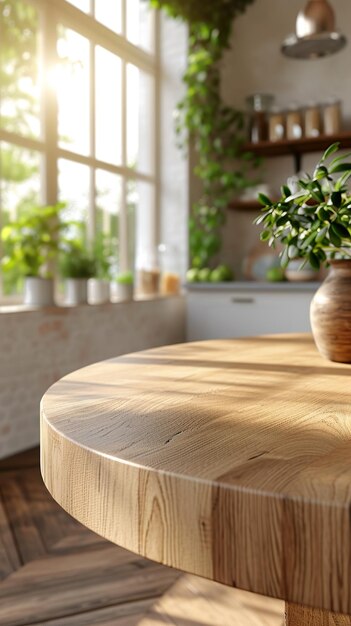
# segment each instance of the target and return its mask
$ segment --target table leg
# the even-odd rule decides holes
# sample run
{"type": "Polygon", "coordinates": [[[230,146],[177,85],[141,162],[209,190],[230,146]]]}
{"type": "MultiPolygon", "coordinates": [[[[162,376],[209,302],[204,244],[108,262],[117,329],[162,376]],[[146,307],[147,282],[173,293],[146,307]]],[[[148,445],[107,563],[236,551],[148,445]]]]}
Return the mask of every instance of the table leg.
{"type": "Polygon", "coordinates": [[[351,616],[329,612],[317,609],[313,609],[299,605],[290,603],[286,603],[285,608],[285,622],[286,626],[351,626],[351,616]]]}

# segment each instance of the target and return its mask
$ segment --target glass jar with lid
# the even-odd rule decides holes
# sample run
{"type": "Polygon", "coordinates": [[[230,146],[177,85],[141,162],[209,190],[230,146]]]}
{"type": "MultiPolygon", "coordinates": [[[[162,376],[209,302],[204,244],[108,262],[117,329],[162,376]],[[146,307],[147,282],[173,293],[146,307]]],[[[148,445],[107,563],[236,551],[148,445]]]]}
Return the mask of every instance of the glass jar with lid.
{"type": "Polygon", "coordinates": [[[285,138],[285,131],[286,125],[285,112],[281,108],[274,106],[271,110],[269,117],[269,133],[268,135],[269,141],[274,142],[282,140],[285,138]]]}
{"type": "Polygon", "coordinates": [[[331,98],[326,101],[323,108],[323,112],[324,134],[329,135],[335,135],[341,131],[341,102],[336,98],[331,98]]]}
{"type": "Polygon", "coordinates": [[[292,103],[289,107],[286,114],[286,136],[288,140],[297,140],[302,138],[304,131],[303,112],[301,108],[298,104],[292,103]]]}
{"type": "Polygon", "coordinates": [[[311,102],[305,109],[305,137],[317,137],[321,135],[322,131],[322,123],[321,110],[319,105],[315,102],[311,102]]]}
{"type": "Polygon", "coordinates": [[[160,291],[161,295],[175,295],[179,293],[181,281],[180,280],[180,254],[177,246],[173,245],[160,244],[158,248],[160,275],[160,291]]]}
{"type": "Polygon", "coordinates": [[[136,290],[138,295],[145,296],[157,295],[159,293],[160,273],[157,256],[157,250],[143,250],[143,252],[137,256],[136,263],[136,290]]]}
{"type": "Polygon", "coordinates": [[[254,143],[257,143],[268,139],[268,114],[275,100],[274,95],[258,93],[249,96],[245,99],[250,113],[249,126],[249,140],[254,143]]]}

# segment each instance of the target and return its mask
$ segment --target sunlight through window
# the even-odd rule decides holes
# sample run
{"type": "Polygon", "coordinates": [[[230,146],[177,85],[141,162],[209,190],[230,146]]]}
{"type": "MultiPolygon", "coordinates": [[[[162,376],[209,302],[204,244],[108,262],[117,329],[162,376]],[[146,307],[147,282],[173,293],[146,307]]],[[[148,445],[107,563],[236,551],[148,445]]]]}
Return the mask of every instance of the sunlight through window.
{"type": "MultiPolygon", "coordinates": [[[[1,48],[0,63],[0,136],[1,173],[0,224],[15,220],[28,205],[53,204],[60,200],[66,202],[65,215],[81,224],[90,246],[101,233],[110,237],[119,259],[115,266],[134,271],[136,254],[155,241],[157,226],[155,221],[158,174],[156,170],[157,130],[156,101],[159,61],[155,55],[157,33],[154,14],[144,0],[70,0],[53,0],[49,3],[39,0],[19,0],[14,4],[5,0],[0,5],[1,48]],[[84,19],[72,6],[87,14],[84,19]]],[[[16,292],[16,276],[6,280],[5,293],[16,292]]]]}

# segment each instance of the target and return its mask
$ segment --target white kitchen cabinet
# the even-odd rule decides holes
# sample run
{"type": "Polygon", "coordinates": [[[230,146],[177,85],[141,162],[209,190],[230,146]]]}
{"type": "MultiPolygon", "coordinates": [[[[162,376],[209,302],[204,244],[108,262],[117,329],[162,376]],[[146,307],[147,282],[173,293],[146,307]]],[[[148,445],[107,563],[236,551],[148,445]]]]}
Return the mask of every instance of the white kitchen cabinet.
{"type": "Polygon", "coordinates": [[[193,341],[220,338],[240,337],[276,333],[301,332],[310,332],[309,309],[311,301],[318,284],[313,283],[303,286],[299,284],[275,285],[264,284],[258,285],[248,283],[243,285],[237,284],[220,285],[203,287],[199,285],[194,286],[188,289],[187,298],[187,341],[193,341]]]}

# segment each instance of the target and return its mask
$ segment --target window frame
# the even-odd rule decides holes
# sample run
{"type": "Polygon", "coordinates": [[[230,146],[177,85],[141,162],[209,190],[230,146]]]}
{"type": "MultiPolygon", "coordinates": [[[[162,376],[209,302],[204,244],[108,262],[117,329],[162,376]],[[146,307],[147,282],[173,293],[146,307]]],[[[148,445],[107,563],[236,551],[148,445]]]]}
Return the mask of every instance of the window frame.
{"type": "MultiPolygon", "coordinates": [[[[96,169],[120,175],[122,184],[121,205],[119,209],[119,265],[122,272],[130,269],[128,259],[128,216],[127,198],[129,181],[144,182],[153,185],[155,201],[152,238],[157,246],[160,229],[160,98],[161,91],[160,60],[160,17],[157,11],[153,12],[152,36],[154,49],[152,53],[128,41],[126,37],[126,4],[129,0],[122,0],[122,35],[116,34],[94,18],[95,0],[90,0],[90,14],[85,13],[65,0],[25,0],[27,4],[34,6],[39,12],[40,25],[39,30],[39,53],[41,70],[44,77],[41,81],[41,138],[36,139],[23,136],[0,128],[0,140],[17,146],[35,151],[41,156],[43,165],[40,171],[40,201],[43,205],[56,203],[59,199],[58,180],[58,171],[59,158],[89,166],[90,180],[87,233],[89,241],[93,241],[96,231],[96,198],[97,194],[96,177],[96,169]],[[56,48],[59,24],[73,30],[88,39],[90,48],[90,93],[89,98],[90,120],[90,143],[88,156],[83,155],[59,146],[58,127],[58,109],[55,91],[48,86],[43,65],[43,58],[45,58],[45,67],[54,66],[58,60],[56,48]],[[122,134],[121,138],[122,154],[121,165],[116,165],[97,159],[95,152],[95,46],[100,46],[121,59],[122,77],[121,95],[122,99],[122,134]],[[154,110],[152,122],[152,139],[151,146],[154,169],[152,174],[143,173],[127,165],[127,67],[129,63],[153,77],[154,90],[153,96],[154,110]]],[[[0,271],[0,299],[5,302],[14,301],[14,296],[4,296],[2,292],[2,279],[0,271]]],[[[1,203],[0,205],[0,229],[1,227],[1,203]]],[[[0,258],[2,252],[0,240],[0,258]]]]}

